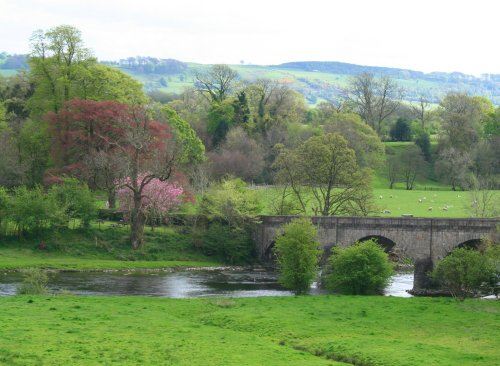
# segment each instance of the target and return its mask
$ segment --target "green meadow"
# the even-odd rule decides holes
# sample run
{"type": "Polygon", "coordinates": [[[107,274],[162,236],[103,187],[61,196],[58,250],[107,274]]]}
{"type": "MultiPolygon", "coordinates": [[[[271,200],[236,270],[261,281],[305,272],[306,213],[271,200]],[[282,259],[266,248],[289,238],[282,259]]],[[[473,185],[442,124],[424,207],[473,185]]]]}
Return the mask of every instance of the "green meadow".
{"type": "Polygon", "coordinates": [[[500,301],[468,300],[462,303],[446,298],[425,298],[355,297],[330,295],[320,296],[182,300],[140,297],[18,296],[0,298],[0,365],[272,365],[385,365],[389,366],[432,365],[490,366],[497,365],[500,358],[498,323],[500,319],[500,301]]]}

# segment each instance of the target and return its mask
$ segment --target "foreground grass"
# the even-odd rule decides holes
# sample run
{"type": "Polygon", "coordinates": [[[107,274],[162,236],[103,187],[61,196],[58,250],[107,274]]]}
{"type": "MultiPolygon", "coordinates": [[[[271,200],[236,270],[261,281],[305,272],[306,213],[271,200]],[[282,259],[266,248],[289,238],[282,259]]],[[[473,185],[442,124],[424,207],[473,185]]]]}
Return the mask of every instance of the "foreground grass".
{"type": "Polygon", "coordinates": [[[0,364],[11,365],[112,365],[331,365],[344,364],[367,365],[497,365],[500,358],[498,323],[500,312],[500,302],[474,300],[458,303],[450,299],[331,296],[229,299],[198,299],[184,300],[132,297],[17,296],[0,298],[0,364]]]}
{"type": "Polygon", "coordinates": [[[190,236],[173,228],[167,227],[156,228],[154,232],[146,228],[144,247],[138,250],[131,250],[128,238],[129,229],[125,227],[112,227],[110,223],[106,223],[99,225],[95,224],[88,231],[67,229],[57,233],[40,233],[31,237],[20,239],[16,237],[0,238],[0,269],[19,269],[31,267],[68,270],[113,269],[128,269],[212,266],[221,264],[214,259],[205,256],[193,248],[190,236]],[[38,249],[41,243],[46,247],[42,250],[38,249]]]}

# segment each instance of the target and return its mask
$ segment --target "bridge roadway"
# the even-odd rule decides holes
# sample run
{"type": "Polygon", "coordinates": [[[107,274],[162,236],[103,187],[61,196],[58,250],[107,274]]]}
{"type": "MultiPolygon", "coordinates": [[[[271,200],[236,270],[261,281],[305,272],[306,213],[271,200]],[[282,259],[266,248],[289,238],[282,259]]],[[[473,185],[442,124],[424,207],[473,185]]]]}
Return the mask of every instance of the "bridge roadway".
{"type": "MultiPolygon", "coordinates": [[[[426,273],[432,269],[433,265],[458,246],[474,245],[482,238],[498,239],[497,227],[500,223],[500,218],[488,219],[476,218],[458,218],[454,219],[432,218],[393,217],[389,218],[375,217],[328,217],[317,216],[311,217],[312,223],[318,227],[318,240],[324,248],[324,254],[322,259],[323,264],[333,246],[349,246],[356,242],[370,238],[377,238],[382,246],[399,257],[412,259],[415,265],[414,290],[429,288],[429,283],[426,273]]],[[[260,224],[256,227],[255,234],[256,247],[259,258],[263,261],[270,261],[272,257],[272,250],[276,236],[279,235],[282,225],[291,221],[296,216],[262,216],[260,224]]]]}

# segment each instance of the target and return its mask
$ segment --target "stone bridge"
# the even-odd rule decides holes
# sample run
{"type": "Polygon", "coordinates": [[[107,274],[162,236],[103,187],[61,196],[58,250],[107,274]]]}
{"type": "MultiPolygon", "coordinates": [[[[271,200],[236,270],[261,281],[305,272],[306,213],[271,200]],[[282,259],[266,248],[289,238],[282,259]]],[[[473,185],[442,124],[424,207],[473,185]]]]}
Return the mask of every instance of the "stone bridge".
{"type": "MultiPolygon", "coordinates": [[[[483,238],[495,239],[498,234],[496,228],[500,223],[500,219],[465,219],[417,218],[403,217],[393,218],[371,217],[311,217],[312,223],[318,227],[318,240],[325,250],[322,260],[324,264],[333,246],[348,246],[358,241],[370,238],[377,238],[380,244],[388,251],[399,257],[412,259],[415,265],[414,290],[427,288],[429,284],[426,274],[441,259],[457,246],[474,246],[483,238]]],[[[261,216],[261,223],[256,229],[256,247],[259,258],[264,262],[272,260],[272,250],[276,236],[279,235],[282,225],[291,221],[295,216],[261,216]]]]}

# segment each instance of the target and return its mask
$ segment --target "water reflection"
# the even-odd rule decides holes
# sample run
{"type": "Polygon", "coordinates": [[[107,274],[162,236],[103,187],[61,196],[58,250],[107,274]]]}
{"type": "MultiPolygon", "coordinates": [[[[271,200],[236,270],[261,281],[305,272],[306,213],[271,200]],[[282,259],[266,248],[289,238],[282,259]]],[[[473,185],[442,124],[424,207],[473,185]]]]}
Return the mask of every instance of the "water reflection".
{"type": "MultiPolygon", "coordinates": [[[[54,273],[50,275],[49,287],[51,291],[67,290],[77,295],[112,295],[116,296],[129,295],[155,296],[173,298],[216,297],[245,297],[268,296],[291,296],[291,292],[284,289],[278,284],[276,273],[267,271],[247,270],[215,270],[213,271],[197,271],[159,272],[148,273],[140,272],[64,272],[54,273]]],[[[412,296],[405,291],[413,287],[413,274],[404,273],[394,276],[389,287],[385,290],[385,295],[404,297],[412,296]]],[[[0,296],[14,295],[22,280],[22,275],[18,273],[2,273],[0,277],[0,296]]],[[[324,291],[312,285],[310,293],[315,294],[325,293],[324,291]]]]}

